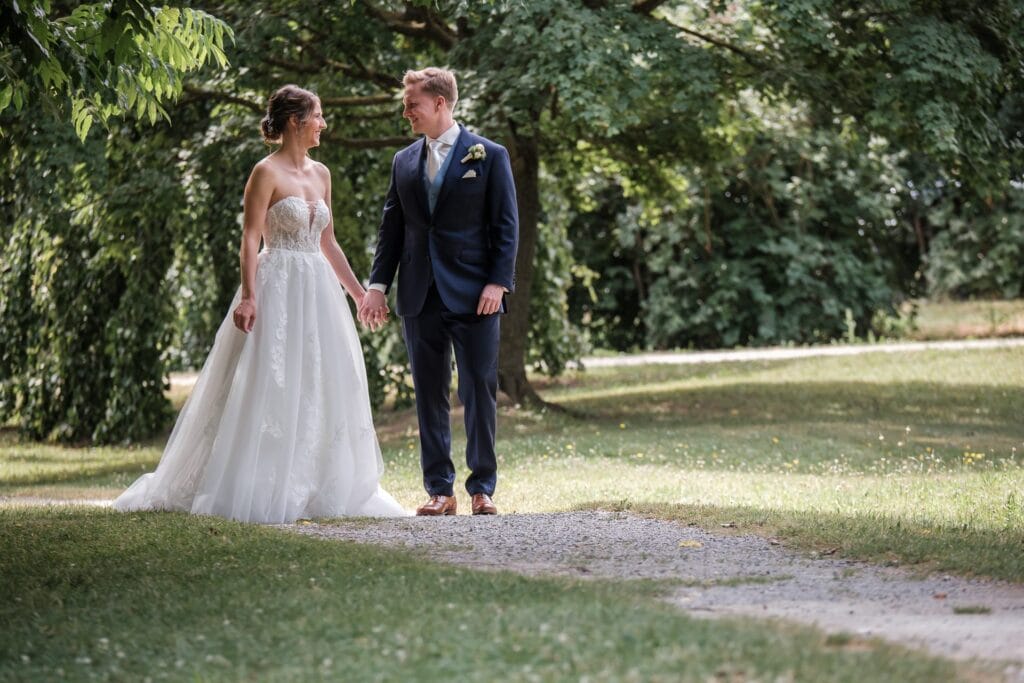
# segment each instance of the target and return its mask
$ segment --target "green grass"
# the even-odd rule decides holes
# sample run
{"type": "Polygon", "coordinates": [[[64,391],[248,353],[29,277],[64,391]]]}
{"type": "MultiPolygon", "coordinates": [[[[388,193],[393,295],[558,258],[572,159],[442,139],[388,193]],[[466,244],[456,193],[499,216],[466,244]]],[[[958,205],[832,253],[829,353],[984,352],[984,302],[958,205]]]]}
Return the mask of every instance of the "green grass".
{"type": "Polygon", "coordinates": [[[662,587],[656,582],[609,582],[527,578],[509,573],[471,571],[417,560],[403,552],[296,536],[279,530],[209,518],[166,513],[122,514],[101,510],[27,508],[0,511],[0,578],[6,594],[0,604],[0,680],[226,680],[314,681],[319,680],[509,680],[676,681],[680,680],[951,681],[959,675],[952,665],[871,641],[838,642],[810,629],[732,620],[695,620],[657,599],[662,587]]]}
{"type": "Polygon", "coordinates": [[[163,444],[130,447],[100,447],[76,448],[44,443],[25,442],[17,437],[13,430],[0,430],[0,495],[27,495],[64,498],[114,497],[141,472],[151,470],[160,457],[163,444]]]}
{"type": "Polygon", "coordinates": [[[964,606],[953,606],[953,614],[964,615],[986,615],[991,613],[991,608],[979,605],[968,605],[964,606]]]}
{"type": "MultiPolygon", "coordinates": [[[[0,624],[0,680],[74,679],[277,680],[535,679],[650,680],[758,679],[835,680],[948,680],[964,672],[858,638],[826,637],[816,632],[745,621],[694,621],[657,599],[672,582],[581,582],[476,572],[419,562],[407,553],[286,535],[280,531],[208,518],[156,513],[123,515],[101,510],[4,506],[0,501],[0,624]]],[[[700,525],[720,533],[758,533],[781,539],[787,546],[886,563],[1024,581],[1024,349],[1006,349],[595,370],[537,382],[543,396],[572,410],[571,414],[500,407],[498,447],[502,473],[496,498],[504,513],[616,508],[700,525]]],[[[0,497],[111,498],[158,461],[165,436],[133,448],[74,448],[27,442],[0,431],[0,497]]],[[[422,501],[414,416],[409,411],[377,415],[387,469],[383,485],[410,508],[422,501]]],[[[457,414],[454,450],[465,447],[457,414]]]]}
{"type": "MultiPolygon", "coordinates": [[[[952,352],[928,352],[703,365],[601,369],[538,382],[544,397],[572,409],[576,414],[541,413],[501,406],[499,420],[500,481],[496,499],[504,512],[537,512],[576,509],[615,508],[705,525],[724,533],[762,533],[809,551],[838,548],[837,555],[1024,582],[1024,405],[1024,348],[952,352]]],[[[111,497],[159,460],[159,445],[130,449],[77,449],[18,442],[9,434],[0,438],[0,496],[111,497]]],[[[409,509],[422,500],[414,415],[406,411],[377,416],[387,467],[384,484],[409,509]]],[[[457,414],[454,452],[465,447],[457,414]]]]}
{"type": "Polygon", "coordinates": [[[1024,335],[1024,300],[1000,301],[916,302],[917,315],[914,328],[907,335],[911,339],[932,340],[1024,335]]]}

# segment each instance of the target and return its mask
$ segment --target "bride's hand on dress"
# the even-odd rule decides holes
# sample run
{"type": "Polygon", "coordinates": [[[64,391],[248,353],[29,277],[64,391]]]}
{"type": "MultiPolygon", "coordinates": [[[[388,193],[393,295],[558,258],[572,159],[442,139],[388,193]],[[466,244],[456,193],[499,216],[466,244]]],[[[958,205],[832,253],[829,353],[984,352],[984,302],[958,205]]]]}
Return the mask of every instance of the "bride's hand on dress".
{"type": "Polygon", "coordinates": [[[233,313],[233,321],[236,327],[243,332],[247,333],[252,330],[255,322],[256,312],[255,303],[251,300],[242,300],[235,309],[233,313]]]}

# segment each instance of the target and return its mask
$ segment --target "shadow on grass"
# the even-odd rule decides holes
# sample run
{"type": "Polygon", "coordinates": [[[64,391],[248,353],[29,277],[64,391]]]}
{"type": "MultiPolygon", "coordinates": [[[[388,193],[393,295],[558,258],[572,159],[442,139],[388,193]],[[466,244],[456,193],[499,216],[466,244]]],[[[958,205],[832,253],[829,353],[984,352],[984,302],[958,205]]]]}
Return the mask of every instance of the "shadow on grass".
{"type": "Polygon", "coordinates": [[[6,490],[15,489],[28,486],[46,486],[62,484],[72,484],[80,488],[100,487],[114,485],[122,486],[119,481],[112,478],[118,475],[126,475],[129,481],[147,472],[153,471],[156,466],[156,460],[151,464],[127,463],[113,464],[91,468],[84,472],[80,471],[68,470],[36,475],[20,475],[0,478],[0,494],[6,490]]]}
{"type": "Polygon", "coordinates": [[[5,459],[16,464],[32,463],[44,466],[42,471],[30,469],[22,472],[10,472],[0,476],[0,490],[13,487],[74,483],[83,486],[106,483],[112,475],[136,476],[154,468],[159,458],[159,452],[137,452],[137,457],[128,460],[121,454],[97,452],[94,456],[87,450],[61,449],[51,454],[38,453],[6,455],[5,459]],[[45,467],[52,464],[52,468],[45,467]]]}
{"type": "Polygon", "coordinates": [[[623,511],[700,527],[713,532],[736,534],[753,534],[777,539],[799,550],[896,566],[907,566],[925,573],[946,571],[968,576],[986,577],[1020,583],[1024,582],[1024,526],[1008,521],[1006,528],[996,530],[910,521],[884,515],[827,513],[758,508],[749,506],[725,506],[594,501],[577,507],[578,509],[623,511]]]}
{"type": "Polygon", "coordinates": [[[752,418],[774,423],[796,419],[802,422],[856,420],[886,418],[905,424],[931,420],[947,421],[953,419],[965,425],[1004,428],[1024,436],[1024,425],[1017,418],[1024,409],[1024,388],[981,385],[951,385],[931,382],[889,383],[856,382],[744,384],[740,383],[694,387],[681,379],[645,385],[599,389],[565,397],[561,400],[600,417],[645,416],[652,420],[725,421],[747,422],[752,418]]]}
{"type": "Polygon", "coordinates": [[[670,378],[674,380],[695,381],[716,378],[741,379],[768,371],[776,371],[806,363],[808,359],[798,358],[782,358],[763,360],[744,360],[707,363],[679,364],[649,364],[588,368],[581,372],[571,372],[556,377],[538,376],[530,379],[537,390],[584,389],[588,387],[599,387],[612,382],[617,386],[644,385],[670,378]]]}

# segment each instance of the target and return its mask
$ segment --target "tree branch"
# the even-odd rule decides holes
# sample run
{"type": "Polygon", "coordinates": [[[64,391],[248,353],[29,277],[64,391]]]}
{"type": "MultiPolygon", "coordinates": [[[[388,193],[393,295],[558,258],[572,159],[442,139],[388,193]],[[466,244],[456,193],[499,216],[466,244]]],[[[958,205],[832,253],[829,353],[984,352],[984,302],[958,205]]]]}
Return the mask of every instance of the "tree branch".
{"type": "MultiPolygon", "coordinates": [[[[377,95],[321,97],[321,103],[326,107],[357,107],[397,103],[395,96],[388,94],[375,94],[377,95]]],[[[185,84],[183,91],[196,99],[212,99],[237,104],[256,112],[263,112],[265,108],[258,103],[238,95],[212,90],[208,90],[185,84]]],[[[376,118],[393,114],[381,112],[380,116],[373,115],[368,118],[376,118]]]]}
{"type": "Polygon", "coordinates": [[[264,113],[264,108],[259,103],[237,95],[211,90],[207,90],[185,84],[182,91],[196,99],[209,99],[222,101],[240,105],[258,113],[264,113]]]}
{"type": "Polygon", "coordinates": [[[428,7],[417,7],[407,3],[404,12],[400,13],[387,11],[376,7],[367,1],[362,3],[369,14],[382,22],[392,31],[408,36],[425,38],[434,42],[446,50],[450,50],[458,40],[458,34],[449,27],[428,7]]]}
{"type": "Polygon", "coordinates": [[[264,56],[264,62],[273,66],[277,66],[298,73],[309,73],[313,74],[320,73],[321,69],[325,64],[318,65],[310,63],[298,62],[278,57],[264,56]]]}
{"type": "MultiPolygon", "coordinates": [[[[322,136],[325,141],[332,142],[349,149],[377,149],[403,147],[415,142],[415,138],[400,136],[392,136],[377,138],[354,138],[341,136],[335,137],[327,129],[322,136]]],[[[223,101],[243,106],[252,111],[259,114],[265,111],[259,104],[243,97],[211,90],[206,90],[185,85],[184,90],[192,99],[206,99],[223,101]]],[[[332,101],[344,106],[368,103],[378,103],[368,101],[382,98],[384,96],[371,96],[367,97],[348,97],[326,98],[321,101],[325,104],[332,101]]],[[[357,116],[345,118],[352,119],[380,118],[380,116],[374,115],[370,117],[357,116]]],[[[390,102],[394,99],[388,95],[385,101],[390,102]]]]}
{"type": "Polygon", "coordinates": [[[320,98],[322,105],[332,107],[343,107],[366,106],[385,104],[394,104],[398,101],[394,95],[386,94],[376,94],[378,95],[323,97],[320,98]]]}
{"type": "Polygon", "coordinates": [[[399,147],[405,147],[414,142],[416,138],[410,138],[402,136],[398,136],[375,138],[360,138],[338,137],[336,138],[325,133],[321,137],[325,137],[328,142],[336,143],[349,149],[375,149],[399,147]]]}
{"type": "Polygon", "coordinates": [[[759,60],[751,53],[726,41],[679,25],[665,18],[660,18],[659,21],[662,21],[687,35],[694,37],[711,44],[731,51],[738,55],[753,66],[757,67],[761,66],[759,60]]]}
{"type": "Polygon", "coordinates": [[[656,9],[667,2],[667,0],[639,0],[633,4],[632,11],[639,14],[647,15],[651,15],[655,9],[656,9]]]}
{"type": "Polygon", "coordinates": [[[310,47],[310,51],[313,55],[315,61],[305,62],[300,62],[283,58],[266,56],[264,62],[273,66],[277,66],[297,73],[312,74],[319,74],[325,68],[330,68],[351,77],[376,84],[386,88],[396,88],[401,80],[369,69],[361,64],[355,66],[324,57],[310,47]]]}

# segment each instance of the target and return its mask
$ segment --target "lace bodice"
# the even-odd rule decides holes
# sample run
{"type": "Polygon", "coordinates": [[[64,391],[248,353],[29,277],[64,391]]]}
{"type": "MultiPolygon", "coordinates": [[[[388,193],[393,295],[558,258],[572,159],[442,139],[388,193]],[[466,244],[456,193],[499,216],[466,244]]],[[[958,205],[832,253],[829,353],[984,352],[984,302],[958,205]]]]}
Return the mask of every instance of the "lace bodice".
{"type": "Polygon", "coordinates": [[[288,196],[274,203],[268,210],[264,238],[267,248],[307,252],[318,252],[320,236],[329,221],[329,211],[325,202],[321,199],[310,201],[298,196],[288,196]]]}

